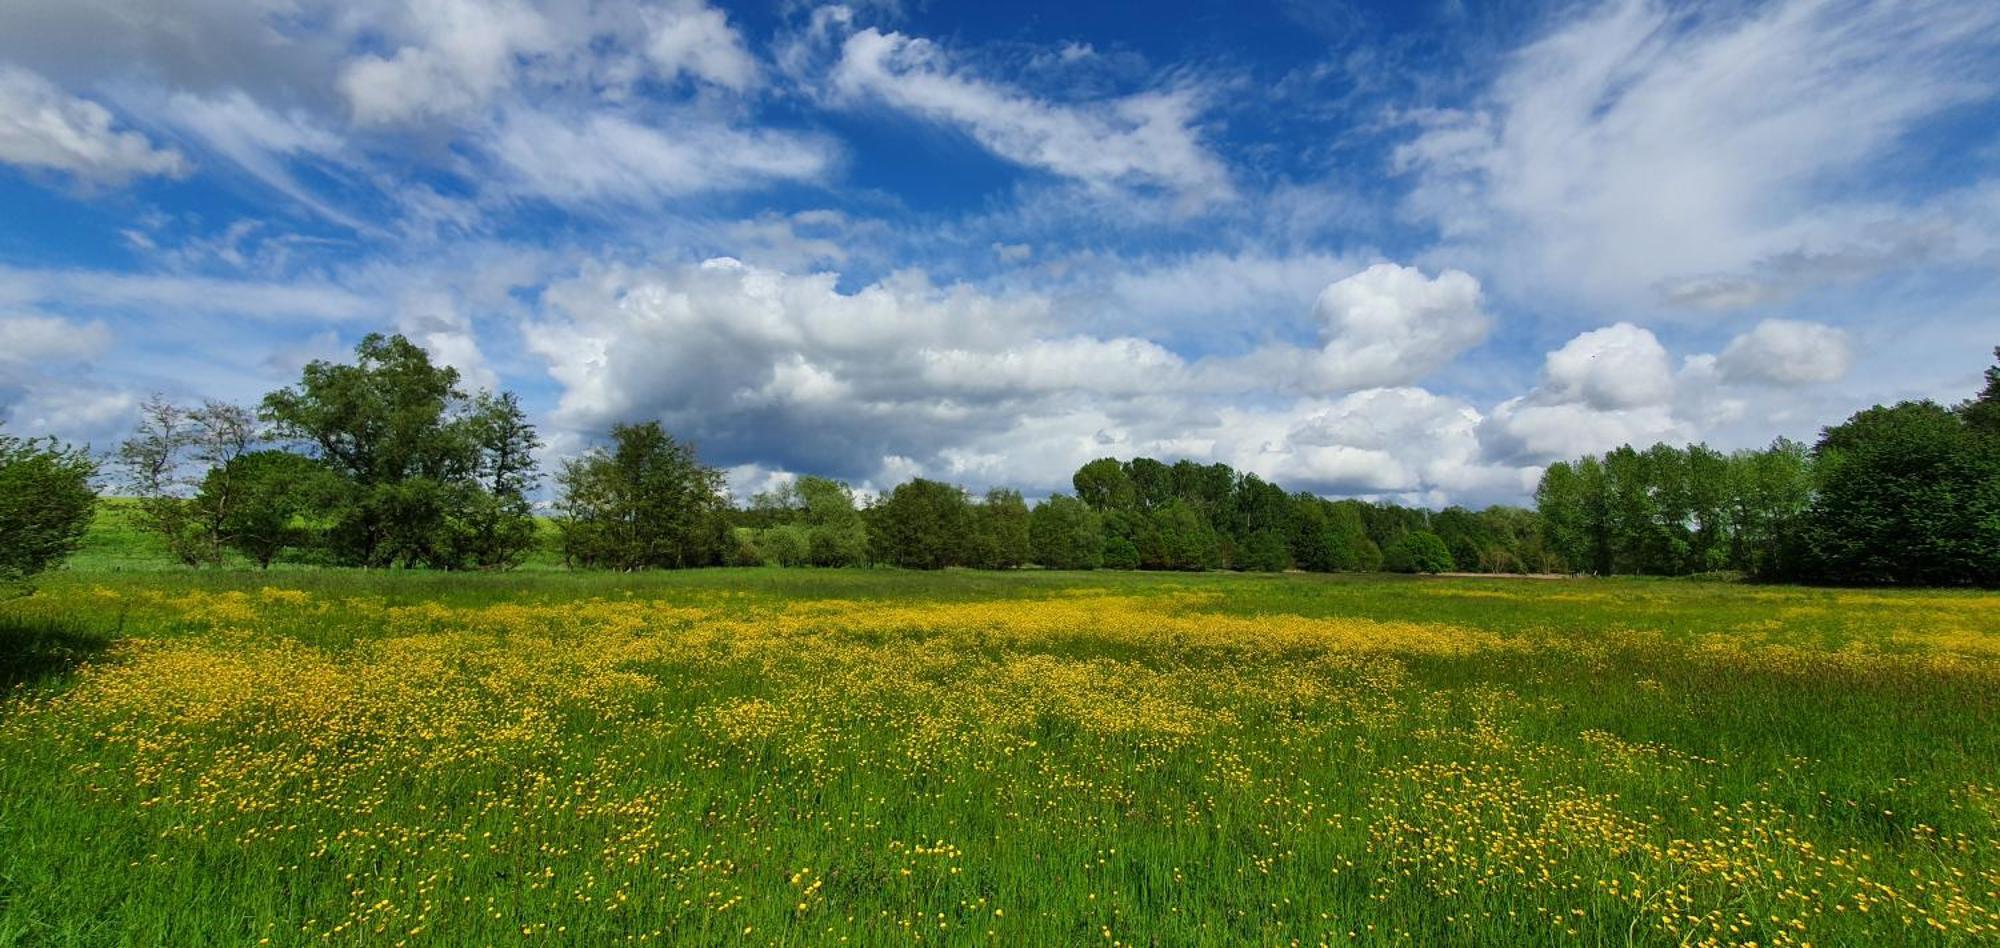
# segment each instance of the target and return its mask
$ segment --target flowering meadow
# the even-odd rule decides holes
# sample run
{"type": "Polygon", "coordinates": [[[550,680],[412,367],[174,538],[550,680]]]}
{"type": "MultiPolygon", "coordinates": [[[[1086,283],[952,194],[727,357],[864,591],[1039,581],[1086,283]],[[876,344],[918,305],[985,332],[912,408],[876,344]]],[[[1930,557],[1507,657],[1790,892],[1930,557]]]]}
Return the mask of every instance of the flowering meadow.
{"type": "Polygon", "coordinates": [[[671,574],[59,574],[0,614],[0,944],[326,945],[911,944],[1102,945],[1538,944],[1735,945],[1979,944],[2000,941],[2000,594],[1842,591],[1660,581],[1409,580],[1354,577],[721,570],[671,574]]]}

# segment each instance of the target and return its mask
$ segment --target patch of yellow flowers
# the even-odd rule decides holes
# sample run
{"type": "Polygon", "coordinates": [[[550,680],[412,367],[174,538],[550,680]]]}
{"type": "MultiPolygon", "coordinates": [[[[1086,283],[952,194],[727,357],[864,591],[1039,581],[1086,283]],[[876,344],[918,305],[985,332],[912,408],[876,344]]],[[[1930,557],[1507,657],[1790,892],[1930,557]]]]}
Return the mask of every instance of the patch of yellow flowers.
{"type": "MultiPolygon", "coordinates": [[[[1487,684],[1436,701],[1413,682],[1415,663],[1533,661],[1559,652],[1569,674],[1589,674],[1620,651],[1656,650],[1692,667],[1803,676],[1967,676],[2000,687],[1991,636],[1930,634],[1895,647],[1818,650],[1736,636],[1671,642],[1656,634],[1614,633],[1590,642],[1425,623],[1222,613],[1212,592],[1132,597],[1082,589],[1044,599],[926,604],[828,601],[759,604],[731,599],[394,606],[273,588],[257,593],[124,594],[189,634],[127,641],[60,695],[21,698],[0,719],[0,739],[65,742],[78,748],[77,779],[153,822],[162,848],[182,841],[300,847],[310,858],[395,862],[441,852],[512,861],[522,890],[620,913],[647,899],[726,916],[749,899],[783,900],[799,920],[840,912],[839,893],[811,868],[794,868],[780,891],[749,890],[730,834],[753,834],[758,790],[724,805],[701,774],[776,768],[834,787],[864,771],[908,785],[1015,767],[1028,776],[994,804],[1019,821],[1079,819],[1069,798],[1107,799],[1164,826],[1217,820],[1214,810],[1154,813],[1133,789],[1135,776],[1195,754],[1205,775],[1190,799],[1235,801],[1272,845],[1229,872],[1274,873],[1305,858],[1316,835],[1348,840],[1367,855],[1371,898],[1411,891],[1450,907],[1453,922],[1535,924],[1554,936],[1602,939],[1601,917],[1636,918],[1615,940],[1806,945],[1830,918],[1880,917],[1883,932],[2000,940],[2000,884],[1990,839],[1913,824],[1910,837],[1934,855],[1927,868],[1880,872],[1863,849],[1820,847],[1804,815],[1757,803],[1721,804],[1702,794],[1724,763],[1662,744],[1584,728],[1557,742],[1536,731],[1566,710],[1487,684]],[[1300,784],[1289,761],[1333,749],[1367,769],[1363,791],[1300,784]],[[342,624],[382,630],[331,648],[268,632],[342,624]],[[1053,746],[1086,747],[1108,770],[1050,764],[1053,746]],[[1644,798],[1590,788],[1592,774],[1658,790],[1644,798]],[[707,806],[705,838],[667,815],[707,806]],[[581,857],[597,868],[586,878],[562,877],[553,867],[581,857]]],[[[455,904],[451,859],[421,878],[356,877],[344,916],[302,920],[299,934],[359,941],[421,939],[455,904]]],[[[957,873],[979,844],[923,840],[889,846],[902,877],[957,873]]],[[[1961,814],[2000,828],[2000,787],[1976,781],[1952,793],[1961,814]]],[[[823,813],[826,832],[862,845],[885,816],[823,813]]],[[[1329,879],[1357,869],[1344,856],[1314,870],[1329,879]]],[[[1008,916],[981,898],[976,906],[988,926],[1008,916]]],[[[1673,686],[1647,677],[1636,687],[1664,697],[1673,686]]],[[[1335,937],[1358,920],[1329,920],[1335,937]]]]}

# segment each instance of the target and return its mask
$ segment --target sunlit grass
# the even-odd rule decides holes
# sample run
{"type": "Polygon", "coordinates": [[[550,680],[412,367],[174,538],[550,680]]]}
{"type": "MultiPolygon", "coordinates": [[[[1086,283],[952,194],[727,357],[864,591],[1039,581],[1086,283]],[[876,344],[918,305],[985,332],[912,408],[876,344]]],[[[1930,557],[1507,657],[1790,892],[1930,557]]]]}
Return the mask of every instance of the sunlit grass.
{"type": "Polygon", "coordinates": [[[0,607],[12,696],[0,699],[0,943],[553,944],[690,943],[809,944],[1972,944],[2000,939],[2000,597],[1973,593],[1869,593],[1682,583],[741,570],[631,576],[560,573],[469,577],[321,572],[56,576],[35,598],[0,607]]]}

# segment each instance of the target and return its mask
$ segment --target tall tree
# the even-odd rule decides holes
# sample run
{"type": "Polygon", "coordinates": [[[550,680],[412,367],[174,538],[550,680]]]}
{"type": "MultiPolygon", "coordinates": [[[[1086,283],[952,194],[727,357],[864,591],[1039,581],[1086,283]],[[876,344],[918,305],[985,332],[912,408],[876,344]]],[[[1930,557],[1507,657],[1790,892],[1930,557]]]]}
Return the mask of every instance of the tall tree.
{"type": "Polygon", "coordinates": [[[211,484],[209,476],[249,452],[259,437],[255,416],[246,408],[211,400],[193,408],[179,406],[156,394],[142,404],[138,430],[119,447],[118,464],[123,472],[123,488],[136,499],[139,526],[162,540],[171,555],[188,566],[220,565],[229,542],[225,525],[235,513],[234,481],[226,478],[211,484]]]}
{"type": "Polygon", "coordinates": [[[543,444],[513,392],[481,393],[475,397],[463,422],[476,451],[473,470],[476,490],[464,490],[453,511],[453,560],[488,569],[515,567],[536,543],[536,527],[528,495],[539,482],[536,454],[543,444]]]}
{"type": "Polygon", "coordinates": [[[722,472],[701,464],[693,446],[673,439],[657,422],[612,427],[612,450],[595,449],[564,464],[559,474],[558,524],[566,558],[574,565],[628,570],[718,565],[730,548],[722,472]]]}
{"type": "Polygon", "coordinates": [[[1824,432],[1813,453],[1817,492],[1808,515],[1809,553],[1820,577],[1838,582],[1926,584],[2000,583],[2000,441],[1978,435],[1956,414],[1930,401],[1873,407],[1824,432]]]}
{"type": "Polygon", "coordinates": [[[801,507],[801,521],[807,531],[808,560],[812,565],[826,567],[856,566],[866,562],[868,537],[864,520],[855,503],[851,488],[845,483],[821,477],[807,476],[799,479],[794,488],[801,507]]]}
{"type": "Polygon", "coordinates": [[[1137,506],[1137,496],[1123,464],[1115,458],[1103,458],[1086,463],[1073,475],[1072,482],[1077,498],[1095,511],[1126,510],[1137,506]]]}
{"type": "Polygon", "coordinates": [[[204,507],[220,508],[207,498],[224,493],[232,498],[219,525],[227,545],[261,568],[268,568],[285,550],[310,545],[315,525],[303,521],[341,493],[342,485],[334,474],[311,458],[285,451],[265,450],[246,453],[207,473],[196,501],[204,507]]]}
{"type": "Polygon", "coordinates": [[[1004,488],[992,488],[975,510],[974,525],[975,529],[970,556],[970,565],[988,569],[1016,569],[1027,562],[1030,554],[1030,512],[1019,492],[1004,488]]]}
{"type": "Polygon", "coordinates": [[[540,443],[516,400],[511,395],[467,397],[455,368],[434,364],[425,351],[404,337],[369,334],[357,345],[352,365],[316,360],[303,368],[299,384],[266,395],[261,409],[277,436],[301,442],[349,487],[326,517],[332,524],[326,535],[337,560],[362,566],[508,566],[534,538],[526,495],[535,482],[534,452],[540,443]]]}
{"type": "Polygon", "coordinates": [[[900,485],[868,509],[867,518],[871,552],[876,562],[913,569],[936,569],[967,564],[976,517],[962,488],[919,477],[900,485]]]}
{"type": "Polygon", "coordinates": [[[1435,573],[1452,571],[1456,565],[1444,541],[1436,534],[1427,530],[1417,530],[1406,534],[1383,552],[1382,567],[1393,572],[1416,573],[1435,573]]]}
{"type": "Polygon", "coordinates": [[[1031,511],[1030,524],[1031,561],[1048,568],[1070,570],[1090,570],[1102,566],[1104,541],[1102,528],[1098,515],[1082,502],[1068,495],[1054,494],[1039,504],[1031,511]]]}
{"type": "Polygon", "coordinates": [[[2000,437],[2000,346],[1995,346],[1994,353],[1996,364],[1986,369],[1984,375],[1984,387],[1980,393],[1957,407],[1957,411],[1972,431],[1983,436],[2000,437]]]}

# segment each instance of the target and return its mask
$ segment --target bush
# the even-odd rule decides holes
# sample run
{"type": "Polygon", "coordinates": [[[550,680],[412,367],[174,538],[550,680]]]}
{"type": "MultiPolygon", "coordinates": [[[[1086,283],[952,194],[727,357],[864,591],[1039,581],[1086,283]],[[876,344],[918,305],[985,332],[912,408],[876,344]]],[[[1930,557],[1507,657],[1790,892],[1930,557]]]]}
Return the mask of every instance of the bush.
{"type": "Polygon", "coordinates": [[[1382,554],[1383,567],[1393,572],[1412,573],[1439,573],[1453,570],[1455,565],[1449,550],[1441,537],[1429,531],[1413,531],[1393,543],[1382,554]]]}
{"type": "Polygon", "coordinates": [[[52,439],[20,439],[0,434],[0,585],[19,587],[30,577],[59,563],[76,549],[88,527],[97,498],[91,483],[98,469],[85,450],[61,444],[52,439]]]}

